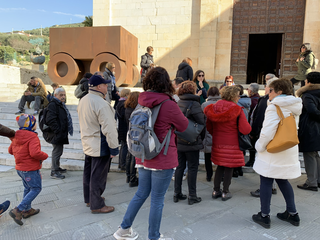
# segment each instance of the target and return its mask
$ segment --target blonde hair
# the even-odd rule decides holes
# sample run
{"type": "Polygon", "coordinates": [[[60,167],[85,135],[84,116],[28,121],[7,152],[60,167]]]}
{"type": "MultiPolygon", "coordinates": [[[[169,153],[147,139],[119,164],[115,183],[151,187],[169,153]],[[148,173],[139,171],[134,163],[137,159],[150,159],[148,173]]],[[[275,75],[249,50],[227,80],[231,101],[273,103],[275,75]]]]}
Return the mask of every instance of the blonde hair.
{"type": "Polygon", "coordinates": [[[129,89],[122,89],[120,93],[120,97],[124,97],[128,96],[131,92],[131,90],[129,89]]]}
{"type": "Polygon", "coordinates": [[[184,62],[191,66],[192,66],[192,60],[188,57],[185,58],[185,60],[184,58],[182,62],[184,62]]]}
{"type": "Polygon", "coordinates": [[[233,101],[236,97],[238,97],[240,90],[238,87],[232,86],[227,86],[223,87],[220,91],[221,97],[223,100],[229,101],[233,101]]]}
{"type": "Polygon", "coordinates": [[[112,72],[112,68],[115,64],[112,62],[108,62],[106,66],[106,68],[112,72]]]}

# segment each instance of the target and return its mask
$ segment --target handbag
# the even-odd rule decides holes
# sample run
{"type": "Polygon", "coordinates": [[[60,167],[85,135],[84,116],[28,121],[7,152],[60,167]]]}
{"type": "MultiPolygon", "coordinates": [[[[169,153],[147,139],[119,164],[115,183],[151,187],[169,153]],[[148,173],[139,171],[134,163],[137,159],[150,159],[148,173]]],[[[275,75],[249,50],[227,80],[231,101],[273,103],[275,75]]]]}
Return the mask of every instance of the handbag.
{"type": "MultiPolygon", "coordinates": [[[[238,129],[238,133],[239,147],[241,151],[243,151],[248,150],[252,148],[251,140],[249,136],[250,135],[246,135],[242,134],[238,129]]],[[[239,125],[239,118],[238,116],[237,122],[238,124],[236,125],[239,125]]]]}
{"type": "Polygon", "coordinates": [[[188,125],[187,129],[183,132],[175,131],[175,133],[179,139],[188,143],[189,144],[196,142],[198,137],[204,128],[204,125],[196,123],[188,118],[188,114],[190,110],[192,105],[193,105],[193,100],[189,105],[186,112],[185,116],[187,117],[189,122],[188,125]]]}
{"type": "Polygon", "coordinates": [[[299,144],[299,140],[298,138],[296,122],[294,117],[291,112],[289,117],[285,118],[279,106],[275,105],[277,109],[278,116],[280,117],[280,122],[279,122],[277,130],[273,139],[268,143],[267,147],[267,151],[270,153],[277,153],[288,149],[293,147],[298,144],[299,144]]]}

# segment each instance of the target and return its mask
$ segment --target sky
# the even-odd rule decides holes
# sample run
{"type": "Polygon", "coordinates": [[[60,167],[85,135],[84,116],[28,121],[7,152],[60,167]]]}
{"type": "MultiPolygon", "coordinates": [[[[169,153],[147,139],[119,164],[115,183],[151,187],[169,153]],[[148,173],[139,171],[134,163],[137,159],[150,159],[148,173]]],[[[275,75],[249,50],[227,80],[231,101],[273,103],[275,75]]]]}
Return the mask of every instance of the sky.
{"type": "Polygon", "coordinates": [[[42,27],[42,28],[49,27],[56,25],[75,23],[79,23],[85,20],[85,16],[92,16],[93,0],[41,0],[0,0],[0,32],[8,32],[20,30],[30,30],[42,27]]]}

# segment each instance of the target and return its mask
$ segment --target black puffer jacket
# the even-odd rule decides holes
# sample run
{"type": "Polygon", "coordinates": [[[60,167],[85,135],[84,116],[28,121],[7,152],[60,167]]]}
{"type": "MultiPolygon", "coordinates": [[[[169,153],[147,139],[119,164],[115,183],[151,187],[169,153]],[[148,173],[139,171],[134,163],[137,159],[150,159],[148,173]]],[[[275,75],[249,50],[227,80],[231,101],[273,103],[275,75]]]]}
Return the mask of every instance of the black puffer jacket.
{"type": "Polygon", "coordinates": [[[127,125],[128,129],[129,127],[129,119],[131,115],[131,114],[134,110],[135,109],[129,107],[125,109],[125,117],[127,125]]]}
{"type": "Polygon", "coordinates": [[[303,107],[302,109],[302,113],[300,116],[298,135],[300,143],[299,144],[299,152],[307,152],[320,151],[320,143],[319,145],[320,139],[320,84],[311,84],[313,85],[308,85],[301,88],[296,92],[297,96],[302,98],[303,107]]]}
{"type": "Polygon", "coordinates": [[[85,78],[82,78],[79,83],[80,85],[81,83],[81,89],[83,92],[83,93],[80,98],[80,99],[84,97],[84,96],[88,94],[89,89],[88,82],[89,84],[89,79],[85,78]]]}
{"type": "Polygon", "coordinates": [[[185,80],[192,80],[193,78],[193,70],[191,66],[187,63],[185,62],[183,62],[179,64],[178,69],[176,76],[177,77],[181,77],[185,80]]]}
{"type": "Polygon", "coordinates": [[[126,110],[124,106],[125,100],[120,100],[116,108],[116,112],[118,120],[119,125],[118,126],[118,140],[121,141],[126,141],[126,137],[128,129],[127,122],[125,116],[125,110],[126,110]]]}
{"type": "MultiPolygon", "coordinates": [[[[191,102],[193,102],[193,104],[192,104],[189,112],[187,118],[199,124],[205,125],[206,121],[206,117],[203,112],[201,108],[200,101],[200,97],[196,95],[190,94],[186,94],[179,96],[180,100],[179,99],[178,105],[181,111],[185,114],[186,114],[187,109],[191,102]]],[[[202,140],[204,139],[205,133],[205,127],[202,132],[198,137],[198,139],[195,143],[189,144],[186,142],[178,138],[178,143],[177,147],[178,151],[186,152],[199,150],[203,148],[203,144],[202,140]]]]}
{"type": "Polygon", "coordinates": [[[48,111],[46,117],[46,122],[49,127],[50,127],[51,131],[45,132],[44,131],[43,135],[46,141],[52,144],[69,144],[68,137],[68,120],[67,113],[62,104],[62,102],[60,102],[55,98],[53,98],[47,107],[48,111]]]}
{"type": "Polygon", "coordinates": [[[267,95],[260,97],[256,106],[254,110],[251,122],[252,122],[252,130],[250,134],[250,136],[255,137],[253,138],[258,139],[259,138],[263,123],[265,115],[266,107],[267,109],[267,104],[269,97],[270,96],[267,95]]]}

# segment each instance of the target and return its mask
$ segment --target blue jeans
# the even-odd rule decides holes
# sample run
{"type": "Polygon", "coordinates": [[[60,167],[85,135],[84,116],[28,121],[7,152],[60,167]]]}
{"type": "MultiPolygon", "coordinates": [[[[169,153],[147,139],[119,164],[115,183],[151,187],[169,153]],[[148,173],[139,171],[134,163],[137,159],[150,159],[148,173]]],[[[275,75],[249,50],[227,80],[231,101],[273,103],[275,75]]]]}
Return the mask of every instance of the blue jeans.
{"type": "MultiPolygon", "coordinates": [[[[270,208],[272,192],[272,188],[274,179],[270,178],[264,177],[260,175],[260,192],[261,212],[264,214],[269,214],[270,212],[270,208]]],[[[294,193],[291,185],[288,180],[284,179],[275,179],[279,187],[279,188],[283,195],[285,199],[286,205],[286,210],[290,213],[295,213],[296,209],[294,199],[294,193]]]]}
{"type": "Polygon", "coordinates": [[[151,202],[149,215],[149,219],[148,238],[152,240],[156,240],[160,238],[160,227],[164,202],[165,194],[170,184],[173,173],[173,169],[162,170],[158,171],[147,170],[143,168],[139,168],[139,184],[138,189],[131,201],[121,224],[122,229],[127,229],[131,227],[136,216],[141,207],[151,192],[151,202]]]}
{"type": "Polygon", "coordinates": [[[42,189],[42,182],[41,177],[40,170],[32,171],[21,171],[17,170],[18,175],[20,176],[23,182],[24,188],[24,192],[23,199],[19,205],[18,204],[18,209],[21,211],[27,211],[31,209],[31,205],[32,201],[36,198],[41,191],[42,189]]]}

